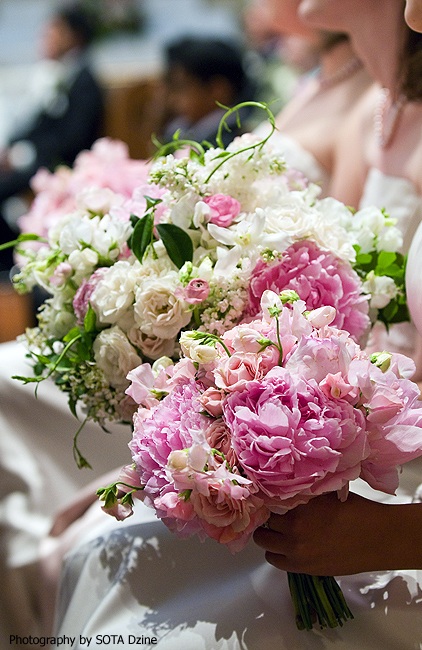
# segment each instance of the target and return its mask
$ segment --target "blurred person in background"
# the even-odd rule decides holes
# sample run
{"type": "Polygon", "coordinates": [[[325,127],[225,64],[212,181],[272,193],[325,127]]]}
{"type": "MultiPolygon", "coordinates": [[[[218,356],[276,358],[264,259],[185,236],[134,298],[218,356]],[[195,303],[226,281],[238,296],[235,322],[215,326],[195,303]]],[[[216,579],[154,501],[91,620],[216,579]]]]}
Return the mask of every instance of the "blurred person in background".
{"type": "MultiPolygon", "coordinates": [[[[225,110],[219,106],[231,107],[241,102],[255,99],[256,84],[246,70],[244,50],[240,45],[217,38],[187,36],[171,42],[165,49],[164,98],[164,111],[166,118],[161,137],[166,142],[171,141],[174,133],[179,130],[181,139],[189,139],[200,142],[205,140],[215,146],[218,127],[225,110]]],[[[247,121],[252,111],[248,106],[240,111],[241,125],[237,125],[234,113],[227,123],[228,129],[223,129],[222,136],[224,146],[228,145],[234,138],[247,130],[247,121]]]]}
{"type": "MultiPolygon", "coordinates": [[[[314,28],[343,30],[347,32],[354,47],[374,80],[338,130],[334,170],[329,191],[330,195],[355,208],[376,205],[383,207],[392,218],[396,219],[403,236],[402,253],[406,254],[422,216],[422,36],[409,28],[404,19],[405,0],[379,0],[369,3],[359,0],[301,0],[300,11],[303,20],[314,28]]],[[[410,322],[390,325],[388,332],[383,324],[377,323],[372,330],[368,350],[373,351],[386,349],[413,357],[417,367],[414,381],[422,381],[422,339],[410,322]]]]}
{"type": "MultiPolygon", "coordinates": [[[[95,28],[88,14],[77,4],[63,6],[52,15],[45,26],[42,36],[41,53],[44,58],[59,63],[54,92],[50,94],[48,101],[25,127],[15,133],[0,155],[0,244],[15,238],[14,224],[7,222],[4,214],[6,201],[10,198],[25,192],[29,189],[29,181],[40,167],[53,169],[60,164],[71,165],[80,151],[91,146],[101,133],[103,114],[103,93],[91,69],[88,57],[88,51],[94,37],[95,28]]],[[[0,252],[0,269],[4,271],[10,269],[13,263],[11,250],[0,252]]]]}

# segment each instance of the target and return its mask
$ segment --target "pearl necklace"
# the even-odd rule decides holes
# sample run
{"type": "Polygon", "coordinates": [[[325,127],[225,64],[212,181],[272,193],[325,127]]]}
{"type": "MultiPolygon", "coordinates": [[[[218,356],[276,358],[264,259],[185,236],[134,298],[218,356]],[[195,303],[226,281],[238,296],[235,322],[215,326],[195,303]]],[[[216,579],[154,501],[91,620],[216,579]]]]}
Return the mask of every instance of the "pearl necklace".
{"type": "Polygon", "coordinates": [[[386,88],[382,88],[379,99],[375,108],[374,117],[374,130],[375,136],[378,146],[382,149],[386,149],[390,144],[396,131],[403,108],[406,102],[406,96],[401,94],[396,101],[392,101],[390,91],[386,88]]]}
{"type": "Polygon", "coordinates": [[[325,89],[330,88],[347,79],[355,74],[363,65],[361,60],[357,56],[352,56],[347,62],[331,75],[327,75],[319,74],[319,85],[321,89],[325,89]]]}

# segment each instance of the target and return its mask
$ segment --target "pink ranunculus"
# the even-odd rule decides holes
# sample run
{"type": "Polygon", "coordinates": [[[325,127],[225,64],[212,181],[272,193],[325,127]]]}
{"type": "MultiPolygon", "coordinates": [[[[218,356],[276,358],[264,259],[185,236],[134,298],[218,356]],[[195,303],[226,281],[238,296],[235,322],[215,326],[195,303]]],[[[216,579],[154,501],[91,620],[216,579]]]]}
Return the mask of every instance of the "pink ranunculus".
{"type": "Polygon", "coordinates": [[[314,496],[326,492],[338,490],[360,474],[362,462],[369,454],[364,417],[361,411],[344,400],[329,399],[313,380],[305,380],[280,367],[272,370],[263,380],[250,382],[243,390],[230,393],[224,405],[224,418],[232,434],[232,443],[244,474],[260,487],[268,507],[279,512],[305,502],[314,496]]]}
{"type": "Polygon", "coordinates": [[[210,222],[221,227],[227,227],[231,225],[236,217],[239,215],[241,208],[240,202],[230,196],[222,194],[217,194],[204,198],[204,202],[209,206],[211,212],[210,215],[210,222]]]}
{"type": "Polygon", "coordinates": [[[362,284],[357,274],[349,264],[338,258],[332,252],[321,250],[313,241],[301,241],[293,244],[283,254],[282,259],[268,264],[260,259],[252,274],[249,289],[249,302],[246,314],[255,315],[260,312],[260,297],[267,288],[277,293],[287,288],[295,290],[304,301],[308,310],[313,310],[323,306],[333,306],[336,310],[336,317],[332,324],[346,330],[357,340],[365,335],[370,325],[368,301],[362,292],[362,284]]]}
{"type": "Polygon", "coordinates": [[[194,278],[185,287],[176,289],[175,295],[179,298],[179,297],[189,304],[198,304],[204,301],[208,297],[210,290],[208,282],[199,278],[194,278]]]}
{"type": "Polygon", "coordinates": [[[86,313],[87,313],[90,299],[97,285],[107,270],[107,267],[101,267],[94,272],[88,280],[84,279],[82,280],[81,284],[75,294],[73,301],[73,307],[79,326],[83,323],[86,313]]]}

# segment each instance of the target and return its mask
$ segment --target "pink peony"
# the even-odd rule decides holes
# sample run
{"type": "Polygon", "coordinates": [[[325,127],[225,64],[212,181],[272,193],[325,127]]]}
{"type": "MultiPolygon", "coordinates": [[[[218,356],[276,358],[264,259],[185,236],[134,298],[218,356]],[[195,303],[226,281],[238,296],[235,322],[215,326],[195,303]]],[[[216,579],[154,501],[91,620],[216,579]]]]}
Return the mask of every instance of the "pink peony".
{"type": "Polygon", "coordinates": [[[138,422],[135,417],[133,438],[129,444],[142,485],[146,486],[140,497],[154,506],[154,499],[161,496],[161,492],[168,484],[166,468],[170,453],[175,450],[182,450],[191,446],[193,442],[193,435],[206,432],[209,422],[208,418],[201,413],[202,406],[198,399],[201,392],[195,381],[191,380],[176,386],[172,392],[161,401],[157,407],[151,409],[149,416],[138,422]]]}
{"type": "Polygon", "coordinates": [[[230,196],[222,194],[217,194],[204,198],[204,202],[208,205],[211,211],[210,218],[210,222],[221,227],[227,227],[231,225],[236,217],[239,215],[241,207],[240,202],[230,196]]]}
{"type": "Polygon", "coordinates": [[[345,401],[329,399],[314,381],[291,375],[285,368],[278,367],[271,371],[264,380],[250,382],[244,389],[230,394],[225,403],[224,418],[232,434],[232,443],[240,465],[246,476],[259,486],[265,497],[266,505],[279,512],[306,502],[312,497],[322,493],[341,489],[349,481],[359,476],[362,462],[369,454],[363,413],[345,401]]]}
{"type": "Polygon", "coordinates": [[[362,289],[361,281],[351,266],[330,252],[321,250],[313,241],[303,241],[295,243],[284,252],[282,259],[268,264],[262,260],[258,262],[252,274],[249,289],[249,302],[247,313],[253,316],[260,312],[260,299],[266,288],[278,293],[287,288],[295,290],[305,302],[308,310],[316,309],[322,306],[334,306],[337,312],[334,325],[349,332],[356,341],[364,336],[370,325],[368,301],[361,293],[362,289]]]}

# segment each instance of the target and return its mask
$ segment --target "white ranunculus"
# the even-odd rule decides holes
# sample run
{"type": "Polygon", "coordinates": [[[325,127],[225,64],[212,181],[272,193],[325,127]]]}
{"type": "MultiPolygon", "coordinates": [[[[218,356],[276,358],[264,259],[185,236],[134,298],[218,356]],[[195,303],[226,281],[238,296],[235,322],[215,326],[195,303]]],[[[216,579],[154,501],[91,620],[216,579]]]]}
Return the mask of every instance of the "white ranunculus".
{"type": "Polygon", "coordinates": [[[171,339],[175,338],[180,330],[188,324],[191,318],[191,312],[187,303],[175,296],[175,291],[178,285],[178,272],[172,271],[158,278],[145,278],[139,284],[135,297],[134,311],[135,321],[140,328],[147,336],[171,339]]]}
{"type": "Polygon", "coordinates": [[[367,276],[367,280],[363,284],[363,290],[371,295],[370,304],[370,308],[380,309],[384,308],[390,301],[396,297],[398,289],[393,279],[387,276],[376,276],[372,270],[367,276]]]}
{"type": "Polygon", "coordinates": [[[90,302],[97,315],[99,322],[105,324],[118,324],[122,319],[126,319],[127,312],[132,309],[132,305],[134,300],[134,294],[137,278],[137,274],[131,263],[127,261],[118,261],[111,267],[106,270],[94,290],[90,299],[90,302]]]}
{"type": "Polygon", "coordinates": [[[101,332],[94,341],[93,348],[95,361],[97,365],[103,372],[110,385],[116,388],[125,389],[129,384],[127,377],[127,373],[142,363],[142,359],[140,358],[122,330],[119,327],[115,326],[101,332]]]}

